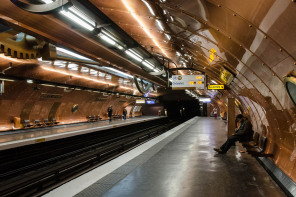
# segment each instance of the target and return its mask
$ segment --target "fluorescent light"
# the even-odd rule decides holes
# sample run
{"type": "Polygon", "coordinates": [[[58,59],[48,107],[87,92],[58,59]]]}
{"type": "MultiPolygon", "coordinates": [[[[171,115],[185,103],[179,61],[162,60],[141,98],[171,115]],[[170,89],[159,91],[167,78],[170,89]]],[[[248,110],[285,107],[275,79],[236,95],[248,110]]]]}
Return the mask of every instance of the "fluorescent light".
{"type": "Polygon", "coordinates": [[[137,15],[132,9],[129,5],[127,1],[126,0],[122,0],[123,3],[134,18],[137,21],[144,31],[148,36],[150,38],[151,38],[155,45],[161,50],[164,55],[164,56],[168,56],[166,52],[164,50],[159,44],[156,40],[152,35],[148,29],[145,25],[140,19],[137,15]]]}
{"type": "Polygon", "coordinates": [[[165,33],[166,38],[169,40],[171,39],[171,36],[170,35],[165,33]]]}
{"type": "Polygon", "coordinates": [[[170,17],[170,18],[173,23],[174,19],[171,15],[170,17]]]}
{"type": "Polygon", "coordinates": [[[72,64],[68,64],[68,69],[73,70],[78,70],[78,65],[76,64],[70,63],[72,64]]]}
{"type": "Polygon", "coordinates": [[[39,84],[41,85],[51,87],[55,87],[55,85],[47,84],[39,84]]]}
{"type": "Polygon", "coordinates": [[[143,65],[152,70],[154,70],[154,65],[149,62],[146,60],[142,62],[143,65]]]}
{"type": "Polygon", "coordinates": [[[32,84],[33,82],[33,80],[27,80],[27,83],[32,84]]]}
{"type": "Polygon", "coordinates": [[[0,81],[7,81],[14,82],[15,80],[3,78],[0,78],[0,81]]]}
{"type": "Polygon", "coordinates": [[[108,67],[104,67],[102,68],[107,69],[120,74],[128,77],[133,78],[133,76],[118,70],[113,68],[108,67]]]}
{"type": "Polygon", "coordinates": [[[81,67],[81,72],[89,72],[90,69],[85,67],[81,67]]]}
{"type": "Polygon", "coordinates": [[[51,0],[41,0],[45,3],[48,4],[54,2],[51,0]]]}
{"type": "Polygon", "coordinates": [[[164,27],[163,27],[161,22],[159,21],[161,20],[156,20],[157,24],[161,31],[164,31],[164,27]]]}
{"type": "Polygon", "coordinates": [[[56,47],[56,50],[60,52],[65,53],[71,56],[75,57],[79,59],[88,60],[93,61],[90,59],[85,57],[71,51],[58,47],[56,47]]]}
{"type": "Polygon", "coordinates": [[[129,56],[135,60],[139,62],[141,62],[143,58],[138,54],[135,52],[129,49],[130,50],[126,50],[125,53],[129,56]]]}
{"type": "Polygon", "coordinates": [[[165,10],[163,10],[164,15],[168,14],[167,13],[167,11],[165,10]]]}
{"type": "Polygon", "coordinates": [[[70,11],[78,16],[90,24],[94,27],[96,26],[96,22],[92,19],[90,18],[77,8],[73,6],[69,8],[70,11]]]}
{"type": "Polygon", "coordinates": [[[150,12],[154,17],[155,15],[155,14],[153,10],[149,4],[150,3],[148,3],[144,0],[142,0],[148,8],[150,12]]]}
{"type": "Polygon", "coordinates": [[[63,10],[61,11],[60,12],[60,13],[67,17],[74,22],[88,30],[93,31],[94,29],[95,28],[83,20],[76,16],[70,12],[63,10]]]}
{"type": "Polygon", "coordinates": [[[211,81],[212,83],[217,84],[218,84],[216,81],[212,80],[211,81]]]}
{"type": "Polygon", "coordinates": [[[176,54],[177,56],[181,56],[181,53],[177,51],[176,54]]]}
{"type": "Polygon", "coordinates": [[[109,38],[109,37],[102,34],[100,34],[99,37],[108,43],[112,45],[115,45],[116,43],[116,42],[109,38]]]}

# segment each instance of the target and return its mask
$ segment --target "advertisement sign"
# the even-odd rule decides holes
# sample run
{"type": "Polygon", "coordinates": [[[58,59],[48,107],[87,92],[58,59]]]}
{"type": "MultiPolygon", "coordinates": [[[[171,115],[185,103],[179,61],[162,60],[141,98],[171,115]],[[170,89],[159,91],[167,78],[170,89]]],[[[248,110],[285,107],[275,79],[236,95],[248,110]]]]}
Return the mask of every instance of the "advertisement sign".
{"type": "Polygon", "coordinates": [[[136,99],[136,103],[139,104],[145,104],[145,99],[136,99]]]}
{"type": "Polygon", "coordinates": [[[232,73],[231,73],[227,70],[225,68],[221,68],[220,71],[220,77],[224,84],[229,85],[232,81],[234,77],[232,73]]]}
{"type": "Polygon", "coordinates": [[[146,100],[146,104],[155,104],[155,100],[146,100]]]}
{"type": "Polygon", "coordinates": [[[172,88],[173,90],[190,89],[204,89],[204,75],[173,75],[172,78],[172,88]]]}
{"type": "Polygon", "coordinates": [[[208,85],[208,89],[216,90],[220,89],[224,89],[224,85],[208,85]]]}

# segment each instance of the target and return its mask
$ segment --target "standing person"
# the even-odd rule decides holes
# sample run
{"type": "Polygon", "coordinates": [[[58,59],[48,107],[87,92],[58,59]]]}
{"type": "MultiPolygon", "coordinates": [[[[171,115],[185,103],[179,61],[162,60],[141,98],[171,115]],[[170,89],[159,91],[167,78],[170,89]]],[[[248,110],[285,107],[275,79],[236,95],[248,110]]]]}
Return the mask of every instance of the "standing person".
{"type": "Polygon", "coordinates": [[[125,107],[123,110],[123,119],[126,120],[127,111],[125,107]]]}
{"type": "Polygon", "coordinates": [[[243,141],[250,140],[252,137],[253,133],[252,129],[252,125],[248,119],[246,118],[241,114],[240,114],[236,116],[236,123],[238,123],[239,127],[240,128],[236,129],[235,134],[234,134],[228,138],[226,142],[219,148],[214,148],[214,150],[220,154],[224,154],[229,150],[231,146],[235,144],[236,141],[243,141]]]}
{"type": "Polygon", "coordinates": [[[217,108],[214,108],[213,113],[216,120],[217,118],[217,108]]]}
{"type": "Polygon", "coordinates": [[[112,105],[109,106],[107,111],[108,111],[109,122],[111,122],[112,118],[112,113],[113,109],[112,111],[112,105]]]}

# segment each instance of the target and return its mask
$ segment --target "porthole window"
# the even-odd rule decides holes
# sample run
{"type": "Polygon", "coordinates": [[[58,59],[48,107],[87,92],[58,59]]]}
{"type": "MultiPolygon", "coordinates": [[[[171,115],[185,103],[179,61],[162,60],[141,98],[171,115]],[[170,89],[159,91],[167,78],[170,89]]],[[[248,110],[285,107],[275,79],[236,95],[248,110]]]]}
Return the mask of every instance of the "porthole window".
{"type": "Polygon", "coordinates": [[[285,77],[285,86],[288,93],[291,99],[296,106],[296,77],[292,76],[288,76],[290,77],[285,77]]]}

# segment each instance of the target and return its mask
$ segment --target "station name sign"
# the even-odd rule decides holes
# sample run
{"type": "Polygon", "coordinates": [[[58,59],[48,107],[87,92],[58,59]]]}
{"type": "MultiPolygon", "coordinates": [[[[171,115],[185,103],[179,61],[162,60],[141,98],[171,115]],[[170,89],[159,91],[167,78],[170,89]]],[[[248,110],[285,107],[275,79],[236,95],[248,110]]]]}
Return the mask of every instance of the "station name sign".
{"type": "Polygon", "coordinates": [[[219,89],[224,89],[224,85],[208,85],[208,89],[216,90],[219,89]]]}
{"type": "Polygon", "coordinates": [[[172,78],[172,88],[173,90],[188,89],[204,89],[204,75],[173,75],[172,78]]]}

